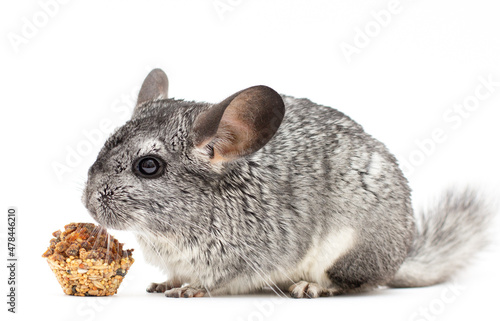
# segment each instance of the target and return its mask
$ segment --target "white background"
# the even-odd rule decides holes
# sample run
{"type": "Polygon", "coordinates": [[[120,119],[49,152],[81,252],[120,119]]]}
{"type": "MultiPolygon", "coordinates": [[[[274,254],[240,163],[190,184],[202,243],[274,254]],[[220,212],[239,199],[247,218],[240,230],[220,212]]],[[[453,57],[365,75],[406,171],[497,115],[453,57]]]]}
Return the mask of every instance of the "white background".
{"type": "Polygon", "coordinates": [[[372,1],[283,1],[233,0],[211,1],[39,1],[3,1],[0,8],[1,170],[1,239],[0,258],[6,258],[6,215],[8,206],[18,207],[18,312],[15,316],[6,312],[7,271],[1,263],[1,320],[29,320],[50,315],[51,320],[143,320],[147,319],[248,320],[340,319],[361,320],[498,320],[499,248],[497,242],[469,269],[456,278],[456,283],[418,289],[381,290],[366,294],[310,300],[277,299],[272,294],[196,299],[172,299],[144,292],[148,282],[165,280],[159,271],[145,263],[132,235],[123,231],[112,232],[119,240],[136,249],[136,262],[116,296],[104,299],[65,297],[42,256],[51,237],[50,233],[73,221],[92,221],[80,201],[88,167],[92,164],[105,138],[130,116],[139,86],[150,69],[161,66],[170,78],[170,95],[178,98],[216,102],[241,89],[263,83],[282,93],[302,97],[339,109],[363,125],[368,132],[383,142],[403,162],[413,190],[415,207],[420,208],[450,186],[476,185],[495,199],[499,192],[500,86],[482,87],[482,81],[500,82],[499,1],[430,0],[372,1]],[[459,117],[450,107],[465,103],[476,109],[459,117]],[[356,46],[351,56],[344,54],[341,47],[356,46]],[[433,143],[429,141],[436,129],[442,137],[433,143]]]}

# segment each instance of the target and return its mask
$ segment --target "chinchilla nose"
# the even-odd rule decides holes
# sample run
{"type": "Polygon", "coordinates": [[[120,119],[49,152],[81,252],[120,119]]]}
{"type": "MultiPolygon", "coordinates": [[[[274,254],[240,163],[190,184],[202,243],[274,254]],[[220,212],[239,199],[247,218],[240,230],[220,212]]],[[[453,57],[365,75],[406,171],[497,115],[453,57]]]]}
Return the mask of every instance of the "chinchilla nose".
{"type": "Polygon", "coordinates": [[[92,201],[92,197],[95,196],[95,192],[97,189],[98,183],[100,179],[101,174],[104,170],[103,161],[97,161],[88,169],[88,178],[82,196],[82,201],[86,208],[92,211],[96,209],[91,209],[93,203],[92,201]]]}
{"type": "Polygon", "coordinates": [[[87,182],[87,186],[84,189],[83,193],[82,194],[82,202],[87,209],[91,212],[95,212],[95,210],[92,205],[91,199],[91,193],[92,195],[87,182]]]}
{"type": "Polygon", "coordinates": [[[95,174],[98,172],[102,172],[104,169],[104,165],[102,161],[98,160],[89,168],[89,169],[88,173],[89,179],[95,174]]]}
{"type": "Polygon", "coordinates": [[[86,185],[85,187],[82,194],[81,200],[85,207],[88,207],[88,202],[89,204],[88,197],[88,189],[86,185]]]}

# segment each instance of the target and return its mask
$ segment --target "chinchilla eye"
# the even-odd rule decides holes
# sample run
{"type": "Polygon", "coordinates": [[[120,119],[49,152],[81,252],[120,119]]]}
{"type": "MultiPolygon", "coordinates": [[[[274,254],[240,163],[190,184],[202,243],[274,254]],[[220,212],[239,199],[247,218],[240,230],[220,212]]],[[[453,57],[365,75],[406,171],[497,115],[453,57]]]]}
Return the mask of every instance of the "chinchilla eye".
{"type": "Polygon", "coordinates": [[[141,177],[148,178],[154,178],[158,177],[162,175],[164,170],[164,164],[162,160],[157,157],[153,156],[147,156],[137,159],[134,164],[133,169],[135,174],[141,177]]]}

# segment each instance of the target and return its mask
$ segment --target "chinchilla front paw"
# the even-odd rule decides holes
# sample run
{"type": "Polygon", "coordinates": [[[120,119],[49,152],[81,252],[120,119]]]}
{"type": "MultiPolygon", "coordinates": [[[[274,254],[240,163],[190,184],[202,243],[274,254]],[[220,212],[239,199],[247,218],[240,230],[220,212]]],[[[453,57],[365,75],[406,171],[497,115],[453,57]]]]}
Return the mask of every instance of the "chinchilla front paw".
{"type": "Polygon", "coordinates": [[[173,280],[168,280],[164,282],[160,283],[152,283],[147,287],[146,291],[149,293],[164,293],[164,292],[173,288],[177,288],[181,287],[183,283],[179,280],[175,279],[173,280]]]}

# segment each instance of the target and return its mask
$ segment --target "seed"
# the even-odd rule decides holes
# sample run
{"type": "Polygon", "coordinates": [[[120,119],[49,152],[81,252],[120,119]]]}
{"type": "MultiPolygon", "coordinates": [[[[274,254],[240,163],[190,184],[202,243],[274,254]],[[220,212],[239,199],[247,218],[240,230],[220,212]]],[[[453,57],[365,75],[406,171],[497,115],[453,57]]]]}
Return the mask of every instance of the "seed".
{"type": "Polygon", "coordinates": [[[88,294],[91,296],[97,296],[98,294],[98,290],[91,290],[87,292],[89,293],[88,294]]]}
{"type": "Polygon", "coordinates": [[[113,238],[108,237],[108,241],[103,237],[97,238],[90,233],[88,228],[94,228],[93,224],[72,223],[65,226],[66,231],[55,233],[48,250],[45,255],[49,265],[66,294],[82,296],[87,295],[99,296],[115,294],[118,286],[132,264],[134,260],[130,255],[133,250],[123,250],[123,245],[113,238]]]}
{"type": "Polygon", "coordinates": [[[104,289],[104,286],[100,283],[97,281],[93,281],[93,285],[94,284],[96,288],[103,289],[104,289]]]}
{"type": "Polygon", "coordinates": [[[123,277],[125,276],[127,272],[121,268],[119,268],[116,272],[116,274],[123,277]]]}

